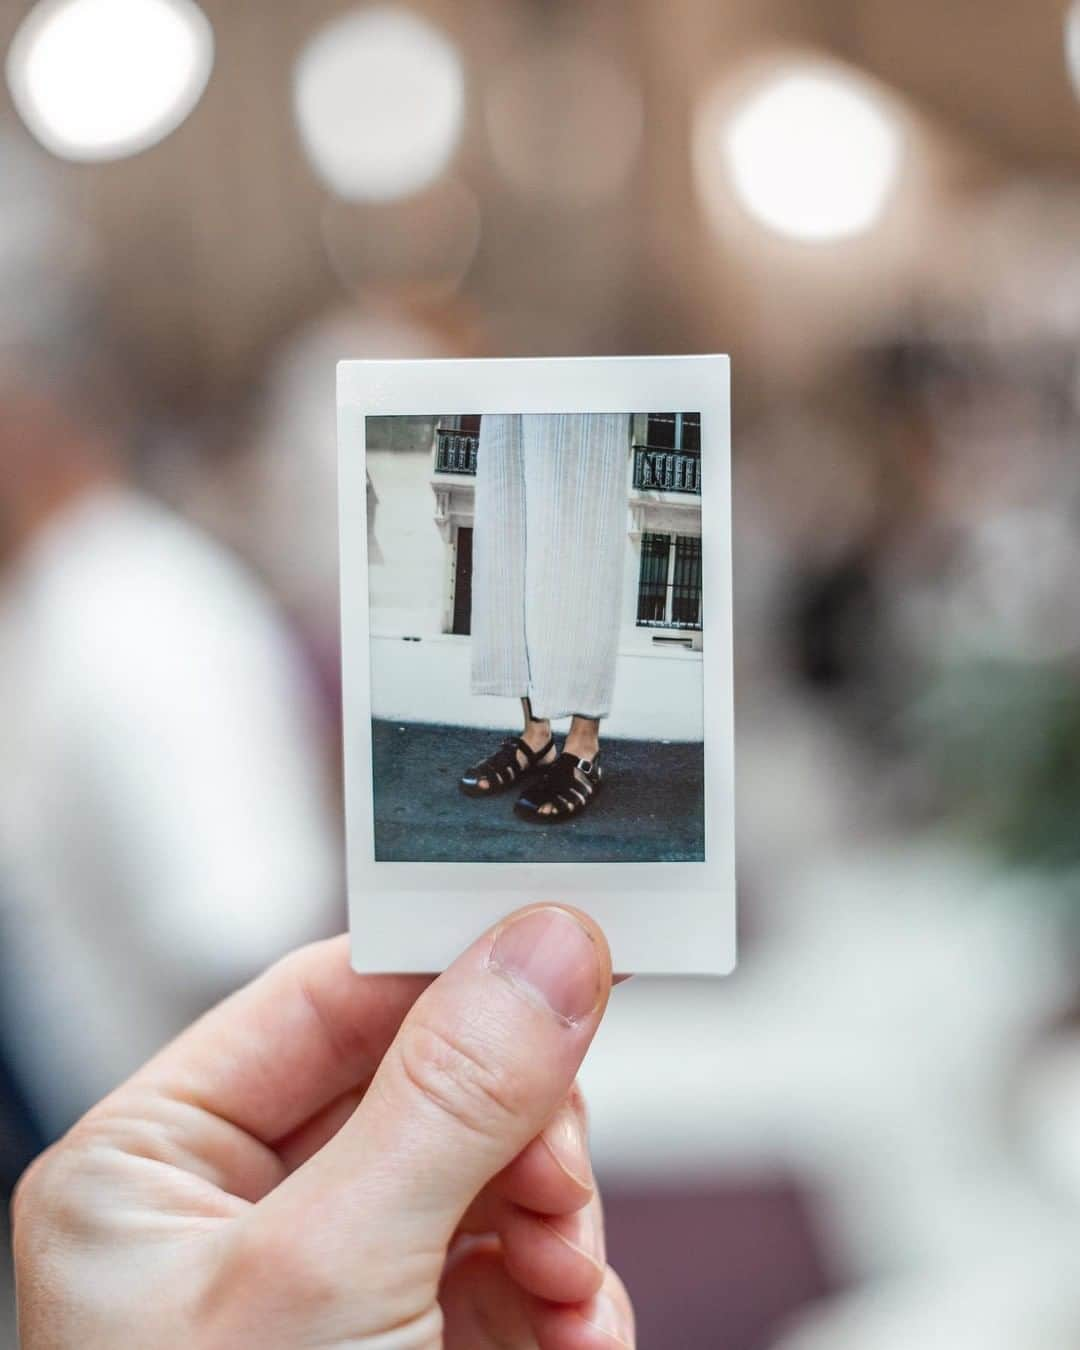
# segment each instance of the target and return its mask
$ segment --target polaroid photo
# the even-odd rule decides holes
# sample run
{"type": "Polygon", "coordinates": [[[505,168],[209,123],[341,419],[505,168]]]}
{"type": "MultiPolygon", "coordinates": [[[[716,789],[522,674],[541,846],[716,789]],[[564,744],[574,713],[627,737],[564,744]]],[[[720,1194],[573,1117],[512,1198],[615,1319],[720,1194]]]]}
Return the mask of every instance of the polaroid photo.
{"type": "Polygon", "coordinates": [[[439,972],[485,927],[524,903],[555,900],[581,907],[605,927],[617,972],[723,975],[735,966],[735,930],[729,362],[724,356],[663,357],[341,362],[338,373],[346,829],[353,964],[363,972],[439,972]]]}

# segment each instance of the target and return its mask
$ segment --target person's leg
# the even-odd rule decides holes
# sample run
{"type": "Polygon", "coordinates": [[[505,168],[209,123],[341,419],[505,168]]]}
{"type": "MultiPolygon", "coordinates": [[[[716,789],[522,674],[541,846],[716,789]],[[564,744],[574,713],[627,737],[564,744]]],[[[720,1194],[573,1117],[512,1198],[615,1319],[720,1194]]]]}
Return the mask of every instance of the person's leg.
{"type": "Polygon", "coordinates": [[[484,415],[481,420],[474,503],[472,603],[472,693],[521,698],[524,724],[521,739],[529,750],[507,743],[486,760],[466,771],[460,786],[470,795],[481,795],[510,784],[526,769],[555,760],[549,722],[532,717],[528,696],[528,665],[524,625],[525,548],[526,544],[525,491],[520,415],[484,415]]]}
{"type": "Polygon", "coordinates": [[[595,722],[608,715],[613,695],[627,535],[627,483],[630,418],[621,414],[575,414],[567,415],[524,415],[522,429],[528,538],[525,562],[525,633],[533,715],[549,719],[572,715],[595,722]]]}
{"type": "Polygon", "coordinates": [[[564,743],[564,750],[575,755],[579,758],[590,761],[596,758],[600,747],[599,739],[600,723],[599,719],[576,716],[572,718],[569,732],[564,743]]]}
{"type": "Polygon", "coordinates": [[[528,697],[523,697],[522,704],[524,727],[521,738],[534,750],[538,752],[545,748],[552,739],[552,732],[550,719],[534,717],[531,701],[528,697]]]}
{"type": "Polygon", "coordinates": [[[471,693],[522,698],[528,692],[528,661],[525,640],[525,488],[521,416],[484,414],[481,419],[474,502],[471,646],[471,693]]]}
{"type": "Polygon", "coordinates": [[[613,696],[620,618],[620,604],[626,553],[629,416],[610,413],[522,417],[528,532],[525,587],[525,628],[534,715],[549,718],[571,715],[572,722],[564,748],[562,770],[550,801],[542,801],[543,792],[526,795],[518,803],[524,814],[544,816],[560,815],[559,800],[579,810],[601,782],[597,761],[600,720],[608,714],[613,696]]]}

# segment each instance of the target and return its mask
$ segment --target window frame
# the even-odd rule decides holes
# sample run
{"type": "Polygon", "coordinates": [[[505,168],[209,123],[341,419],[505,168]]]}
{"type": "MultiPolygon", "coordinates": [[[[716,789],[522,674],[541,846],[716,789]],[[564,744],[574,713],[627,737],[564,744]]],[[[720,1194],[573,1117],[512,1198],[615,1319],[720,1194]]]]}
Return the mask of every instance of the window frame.
{"type": "Polygon", "coordinates": [[[635,626],[640,628],[659,629],[680,632],[702,632],[703,592],[702,552],[700,536],[664,530],[642,532],[639,566],[635,626]],[[697,587],[682,585],[687,594],[678,598],[683,600],[693,597],[696,589],[697,622],[688,622],[674,618],[676,602],[678,563],[687,561],[687,552],[691,563],[696,561],[697,587]],[[658,596],[657,578],[649,578],[650,593],[646,594],[646,564],[661,556],[660,551],[652,552],[652,546],[659,540],[667,540],[667,550],[663,571],[663,616],[659,618],[642,618],[647,599],[655,603],[658,596]],[[683,555],[680,559],[680,546],[683,546],[683,555]]]}

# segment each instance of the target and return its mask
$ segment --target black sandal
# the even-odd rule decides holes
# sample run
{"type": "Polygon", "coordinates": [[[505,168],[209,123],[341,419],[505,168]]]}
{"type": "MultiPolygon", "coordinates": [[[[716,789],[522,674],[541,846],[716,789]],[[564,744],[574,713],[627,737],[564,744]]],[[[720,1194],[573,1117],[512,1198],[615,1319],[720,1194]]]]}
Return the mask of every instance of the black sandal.
{"type": "Polygon", "coordinates": [[[506,739],[494,754],[469,768],[459,781],[460,789],[468,796],[494,796],[510,788],[524,776],[530,775],[543,767],[542,762],[554,748],[554,739],[550,738],[542,750],[534,751],[521,737],[506,739]],[[518,753],[525,755],[526,763],[522,765],[518,753]],[[487,780],[488,787],[480,787],[481,780],[487,780]]]}
{"type": "Polygon", "coordinates": [[[540,823],[553,823],[565,821],[581,813],[600,790],[602,783],[602,770],[598,763],[598,755],[587,761],[564,751],[533,787],[521,795],[515,804],[516,813],[526,819],[540,823]],[[541,809],[548,804],[554,809],[545,812],[541,809]]]}

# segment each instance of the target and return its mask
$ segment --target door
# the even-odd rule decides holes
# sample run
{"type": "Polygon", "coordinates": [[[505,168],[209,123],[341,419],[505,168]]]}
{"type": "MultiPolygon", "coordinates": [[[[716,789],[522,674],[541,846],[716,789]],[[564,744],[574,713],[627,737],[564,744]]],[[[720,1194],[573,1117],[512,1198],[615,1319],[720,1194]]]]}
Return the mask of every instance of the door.
{"type": "Polygon", "coordinates": [[[456,532],[455,566],[454,573],[454,597],[452,633],[462,635],[469,635],[471,631],[471,600],[473,531],[471,527],[459,526],[456,532]]]}

